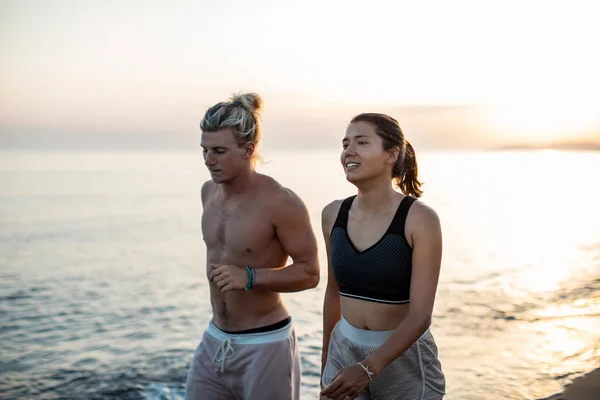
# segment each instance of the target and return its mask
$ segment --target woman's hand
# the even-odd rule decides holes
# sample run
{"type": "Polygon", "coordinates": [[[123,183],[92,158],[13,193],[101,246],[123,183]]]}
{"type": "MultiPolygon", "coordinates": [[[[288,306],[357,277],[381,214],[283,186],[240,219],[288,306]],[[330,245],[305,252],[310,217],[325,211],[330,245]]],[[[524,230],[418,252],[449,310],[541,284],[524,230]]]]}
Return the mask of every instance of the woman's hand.
{"type": "Polygon", "coordinates": [[[333,380],[330,384],[321,391],[321,395],[333,400],[340,400],[353,399],[357,396],[367,387],[370,382],[369,374],[358,364],[354,364],[343,369],[333,380]]]}

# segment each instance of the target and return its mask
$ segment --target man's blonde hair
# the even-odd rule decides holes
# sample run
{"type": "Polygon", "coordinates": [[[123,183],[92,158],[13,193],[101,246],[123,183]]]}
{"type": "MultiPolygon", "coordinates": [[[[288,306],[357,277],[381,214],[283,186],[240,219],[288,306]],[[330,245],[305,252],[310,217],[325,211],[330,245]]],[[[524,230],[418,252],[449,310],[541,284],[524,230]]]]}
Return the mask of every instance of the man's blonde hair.
{"type": "Polygon", "coordinates": [[[235,94],[227,101],[218,103],[209,108],[206,112],[200,124],[201,131],[206,132],[214,132],[226,128],[231,128],[237,142],[241,145],[249,143],[253,143],[255,147],[255,152],[253,155],[253,161],[259,157],[256,151],[261,138],[261,128],[260,113],[263,103],[262,99],[257,93],[247,93],[243,94],[235,94]]]}

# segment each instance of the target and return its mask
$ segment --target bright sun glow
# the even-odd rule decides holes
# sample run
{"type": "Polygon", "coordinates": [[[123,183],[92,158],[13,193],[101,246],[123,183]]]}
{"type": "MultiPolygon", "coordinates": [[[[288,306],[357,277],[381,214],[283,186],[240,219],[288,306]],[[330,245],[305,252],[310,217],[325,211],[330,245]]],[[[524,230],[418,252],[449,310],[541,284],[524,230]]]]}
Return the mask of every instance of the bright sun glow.
{"type": "Polygon", "coordinates": [[[554,98],[546,98],[541,96],[536,98],[516,98],[509,101],[487,106],[485,110],[485,120],[494,132],[498,132],[517,139],[525,137],[534,142],[540,143],[555,140],[567,139],[571,137],[580,137],[600,124],[600,103],[581,97],[567,101],[558,101],[554,98]]]}
{"type": "Polygon", "coordinates": [[[19,1],[0,5],[0,46],[3,50],[0,99],[0,123],[70,128],[122,131],[187,131],[202,109],[238,90],[255,90],[265,97],[266,108],[274,109],[277,116],[288,111],[309,119],[320,113],[329,115],[334,107],[381,108],[403,106],[484,106],[484,113],[444,111],[426,115],[411,125],[415,129],[445,137],[454,132],[478,139],[540,141],[586,135],[600,130],[600,59],[594,51],[600,30],[591,2],[486,2],[470,0],[424,2],[372,0],[367,7],[359,0],[276,2],[265,0],[218,2],[185,2],[176,8],[160,3],[135,0],[128,2],[99,2],[79,8],[60,1],[43,2],[36,8],[19,1]]]}

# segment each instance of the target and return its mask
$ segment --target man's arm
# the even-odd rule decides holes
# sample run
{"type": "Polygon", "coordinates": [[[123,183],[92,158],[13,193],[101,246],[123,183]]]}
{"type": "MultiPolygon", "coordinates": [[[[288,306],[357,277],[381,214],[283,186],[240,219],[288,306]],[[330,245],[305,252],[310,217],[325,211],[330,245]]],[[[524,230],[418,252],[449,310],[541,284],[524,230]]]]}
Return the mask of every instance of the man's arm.
{"type": "Polygon", "coordinates": [[[316,287],[320,279],[320,270],[316,240],[307,209],[301,199],[290,190],[284,189],[277,197],[273,211],[273,217],[277,237],[286,253],[292,258],[293,263],[285,267],[276,269],[255,269],[254,287],[275,292],[294,292],[316,287]]]}

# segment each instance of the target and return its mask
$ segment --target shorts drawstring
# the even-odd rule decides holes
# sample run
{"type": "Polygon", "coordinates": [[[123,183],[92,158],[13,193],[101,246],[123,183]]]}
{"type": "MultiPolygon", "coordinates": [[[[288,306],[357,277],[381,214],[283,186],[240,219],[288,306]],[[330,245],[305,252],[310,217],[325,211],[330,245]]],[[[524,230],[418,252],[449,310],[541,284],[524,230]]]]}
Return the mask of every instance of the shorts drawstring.
{"type": "Polygon", "coordinates": [[[218,347],[216,352],[213,358],[213,362],[218,363],[216,362],[221,362],[221,372],[224,372],[224,368],[225,360],[229,358],[229,359],[234,358],[235,352],[231,344],[231,338],[225,338],[218,347]]]}

